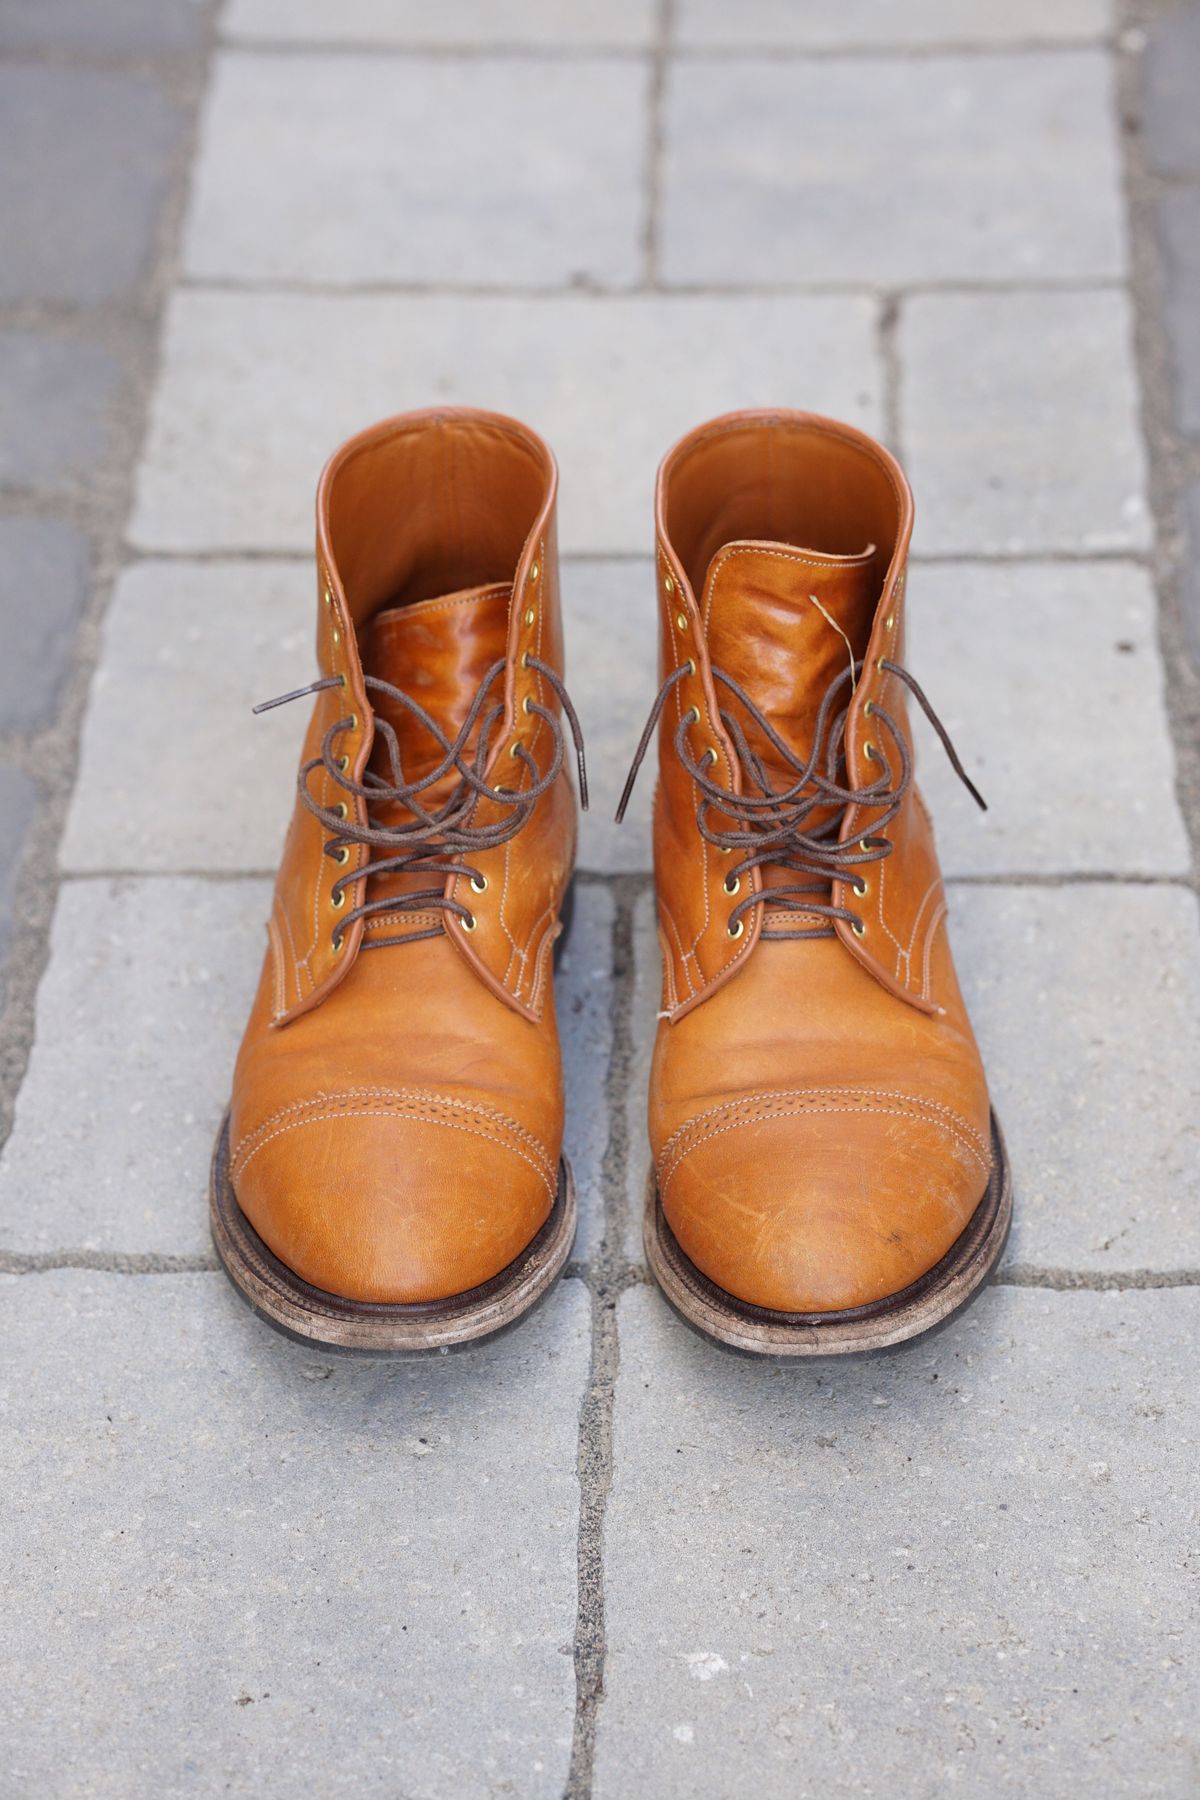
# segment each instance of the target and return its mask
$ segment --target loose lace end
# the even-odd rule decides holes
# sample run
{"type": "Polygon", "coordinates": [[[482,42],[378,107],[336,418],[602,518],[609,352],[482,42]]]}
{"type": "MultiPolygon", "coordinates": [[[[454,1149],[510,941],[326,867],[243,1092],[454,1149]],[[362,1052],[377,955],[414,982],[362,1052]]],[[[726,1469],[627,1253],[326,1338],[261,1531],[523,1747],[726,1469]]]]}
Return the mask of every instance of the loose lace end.
{"type": "Polygon", "coordinates": [[[343,678],[340,674],[319,679],[308,685],[254,705],[251,710],[255,716],[291,702],[343,684],[343,678]]]}

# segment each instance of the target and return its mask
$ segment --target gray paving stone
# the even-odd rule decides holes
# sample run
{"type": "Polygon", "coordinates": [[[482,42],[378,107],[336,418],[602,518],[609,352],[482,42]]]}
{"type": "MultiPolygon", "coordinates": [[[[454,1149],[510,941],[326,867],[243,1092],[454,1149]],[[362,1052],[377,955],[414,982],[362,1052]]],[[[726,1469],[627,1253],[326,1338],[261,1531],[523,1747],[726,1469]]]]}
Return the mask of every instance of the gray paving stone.
{"type": "Polygon", "coordinates": [[[231,0],[221,24],[226,38],[268,41],[437,47],[455,45],[473,50],[520,45],[583,47],[643,47],[653,41],[657,19],[655,0],[574,0],[566,7],[557,0],[457,0],[453,7],[432,8],[418,0],[347,0],[334,11],[320,0],[231,0]]]}
{"type": "Polygon", "coordinates": [[[581,1284],[569,1281],[516,1333],[465,1354],[417,1361],[329,1358],[281,1339],[257,1320],[217,1274],[139,1277],[65,1272],[4,1279],[0,1358],[9,1567],[0,1684],[8,1792],[121,1800],[130,1794],[263,1796],[387,1794],[550,1797],[562,1794],[571,1749],[577,1519],[576,1432],[589,1351],[588,1300],[581,1284]]]}
{"type": "Polygon", "coordinates": [[[144,549],[311,549],[313,488],[322,462],[341,437],[390,411],[440,401],[490,406],[524,417],[548,436],[562,467],[560,544],[571,552],[647,551],[652,543],[652,492],[656,463],[676,436],[708,416],[740,405],[806,405],[878,430],[880,378],[870,302],[840,298],[577,297],[361,296],[191,294],[177,295],[168,310],[164,355],[132,526],[134,541],[144,549]]]}
{"type": "Polygon", "coordinates": [[[885,286],[916,282],[1118,276],[1125,266],[1109,60],[1097,50],[1052,54],[802,61],[721,60],[675,63],[667,85],[662,267],[673,283],[843,282],[885,286]],[[864,130],[868,119],[887,119],[886,131],[864,130]]]}
{"type": "Polygon", "coordinates": [[[1015,1217],[1006,1262],[1105,1274],[1134,1270],[1193,1270],[1200,1266],[1200,931],[1195,894],[1180,888],[1086,884],[1055,889],[980,887],[951,889],[951,927],[962,983],[989,1073],[993,1101],[1006,1134],[1015,1173],[1015,1217]]]}
{"type": "Polygon", "coordinates": [[[1200,440],[1200,187],[1173,189],[1158,204],[1158,221],[1164,277],[1165,312],[1173,372],[1172,392],[1176,419],[1180,430],[1200,440]]]}
{"type": "Polygon", "coordinates": [[[267,883],[149,879],[69,882],[61,890],[51,935],[51,958],[39,990],[34,1047],[18,1100],[14,1128],[0,1156],[0,1247],[21,1251],[54,1251],[70,1246],[121,1252],[197,1253],[208,1250],[207,1175],[213,1140],[227,1100],[232,1066],[264,953],[269,891],[267,883]]]}
{"type": "Polygon", "coordinates": [[[35,6],[27,0],[0,0],[0,48],[9,49],[85,50],[115,55],[187,48],[199,42],[205,22],[200,0],[108,0],[100,7],[91,0],[38,0],[35,6]]]}
{"type": "Polygon", "coordinates": [[[76,871],[274,870],[292,808],[299,754],[309,709],[304,701],[255,719],[252,704],[306,684],[314,678],[315,571],[302,563],[208,563],[146,562],[121,573],[105,624],[102,650],[85,717],[79,773],[60,856],[63,868],[76,871]]]}
{"type": "Polygon", "coordinates": [[[566,1094],[565,1149],[571,1161],[576,1186],[579,1220],[574,1257],[585,1257],[599,1244],[604,1232],[603,1162],[610,1132],[606,1088],[612,1048],[613,992],[613,898],[605,888],[577,879],[574,886],[572,919],[555,977],[557,1021],[562,1048],[566,1094]]]}
{"type": "Polygon", "coordinates": [[[724,1355],[680,1327],[653,1291],[623,1296],[612,1490],[607,1517],[607,1665],[597,1744],[597,1800],[640,1794],[781,1800],[820,1795],[1028,1795],[1065,1800],[1087,1790],[1120,1800],[1191,1792],[1198,1750],[1197,1622],[1184,1576],[1200,1481],[1200,1411],[1192,1372],[1200,1303],[1196,1290],[1064,1294],[993,1288],[944,1332],[891,1355],[782,1367],[724,1355]]]}
{"type": "Polygon", "coordinates": [[[81,477],[106,453],[110,435],[110,410],[120,382],[120,369],[111,355],[97,344],[15,329],[0,331],[0,486],[58,488],[81,477]]]}
{"type": "Polygon", "coordinates": [[[916,549],[957,555],[984,552],[1106,551],[1142,548],[1150,542],[1145,452],[1137,425],[1138,401],[1131,356],[1131,325],[1126,297],[1118,292],[943,294],[914,296],[902,308],[899,343],[902,372],[902,445],[917,501],[916,549]]]}
{"type": "Polygon", "coordinates": [[[102,70],[13,62],[0,67],[0,113],[5,118],[6,154],[0,169],[0,237],[11,250],[0,262],[0,303],[38,300],[83,303],[106,300],[127,293],[142,275],[150,255],[159,208],[183,119],[158,85],[144,76],[102,70]]]}
{"type": "Polygon", "coordinates": [[[75,529],[57,520],[9,517],[0,520],[0,628],[6,651],[0,663],[0,729],[29,731],[39,729],[51,720],[73,655],[76,627],[87,598],[90,560],[86,539],[75,529]]]}
{"type": "Polygon", "coordinates": [[[656,594],[652,558],[567,561],[562,574],[569,686],[587,736],[591,808],[581,821],[580,866],[607,872],[648,870],[651,857],[650,817],[656,775],[652,754],[645,763],[623,824],[616,825],[614,816],[627,770],[658,687],[656,594]]]}
{"type": "Polygon", "coordinates": [[[1155,597],[1146,571],[1132,564],[1030,563],[999,565],[946,563],[912,567],[908,664],[925,688],[990,809],[981,816],[915,706],[911,710],[919,730],[919,780],[934,813],[944,868],[950,874],[1188,873],[1192,861],[1177,799],[1157,634],[1155,597]],[[1070,795],[1065,798],[1058,777],[1070,769],[1070,795]]]}
{"type": "Polygon", "coordinates": [[[1200,481],[1192,484],[1185,490],[1183,502],[1185,554],[1183,576],[1185,627],[1193,663],[1200,670],[1200,481]]]}
{"type": "Polygon", "coordinates": [[[1108,0],[1010,0],[1002,4],[962,6],[961,0],[905,0],[903,5],[883,0],[844,0],[838,7],[787,0],[744,0],[734,9],[723,0],[678,0],[674,40],[683,47],[750,49],[760,47],[827,50],[972,45],[987,46],[1094,39],[1112,28],[1112,10],[1108,0]]]}
{"type": "Polygon", "coordinates": [[[640,269],[648,71],[639,61],[396,59],[340,54],[323,57],[227,52],[217,58],[196,170],[184,258],[191,276],[354,286],[366,282],[535,285],[634,282],[640,269]]]}
{"type": "Polygon", "coordinates": [[[1151,157],[1162,171],[1174,174],[1200,174],[1200,121],[1194,100],[1200,76],[1200,12],[1191,4],[1182,6],[1175,16],[1158,19],[1150,26],[1144,61],[1144,120],[1151,157]]]}
{"type": "Polygon", "coordinates": [[[5,954],[11,936],[13,895],[17,870],[36,803],[36,792],[33,781],[22,771],[0,765],[0,958],[5,954]]]}

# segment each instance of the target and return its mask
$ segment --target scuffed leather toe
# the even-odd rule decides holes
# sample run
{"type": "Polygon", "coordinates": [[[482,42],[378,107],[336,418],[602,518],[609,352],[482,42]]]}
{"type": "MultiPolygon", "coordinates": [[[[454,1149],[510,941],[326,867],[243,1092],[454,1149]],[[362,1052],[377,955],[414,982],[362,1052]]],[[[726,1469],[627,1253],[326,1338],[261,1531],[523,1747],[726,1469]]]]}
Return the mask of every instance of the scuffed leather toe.
{"type": "Polygon", "coordinates": [[[664,1146],[656,1169],[664,1214],[681,1248],[694,1265],[715,1284],[745,1303],[785,1312],[830,1312],[861,1306],[896,1295],[936,1265],[962,1233],[986,1190],[991,1152],[975,1130],[944,1107],[913,1096],[850,1091],[751,1097],[710,1109],[683,1125],[664,1146]]]}
{"type": "Polygon", "coordinates": [[[515,1121],[489,1106],[432,1094],[391,1095],[375,1090],[317,1095],[271,1116],[236,1145],[230,1169],[237,1202],[260,1237],[285,1265],[310,1285],[347,1299],[400,1304],[444,1299],[482,1285],[510,1264],[537,1234],[553,1207],[558,1173],[544,1148],[515,1121]]]}

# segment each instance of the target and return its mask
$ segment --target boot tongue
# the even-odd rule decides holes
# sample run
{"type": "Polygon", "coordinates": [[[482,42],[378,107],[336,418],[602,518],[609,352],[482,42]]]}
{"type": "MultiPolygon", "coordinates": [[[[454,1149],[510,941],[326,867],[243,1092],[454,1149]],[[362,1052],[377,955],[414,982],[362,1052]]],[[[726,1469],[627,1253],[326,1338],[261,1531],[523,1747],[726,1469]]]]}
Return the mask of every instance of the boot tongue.
{"type": "MultiPolygon", "coordinates": [[[[511,587],[503,583],[476,587],[379,612],[363,630],[360,641],[364,671],[402,690],[423,707],[449,739],[457,734],[489,669],[505,655],[511,587]]],[[[369,693],[378,720],[385,720],[396,733],[406,783],[427,775],[445,756],[442,747],[407,706],[373,689],[369,693]]],[[[390,784],[393,780],[388,744],[377,729],[369,767],[390,784]]],[[[458,777],[453,772],[420,797],[426,808],[444,797],[458,777]]],[[[503,698],[498,679],[482,713],[503,698]]]]}
{"type": "MultiPolygon", "coordinates": [[[[874,545],[853,556],[830,555],[781,543],[742,541],[726,544],[712,559],[705,582],[704,615],[711,663],[738,682],[796,756],[805,760],[810,755],[818,709],[830,683],[866,652],[875,606],[874,545]]],[[[778,784],[789,784],[796,778],[759,727],[751,722],[723,684],[718,684],[718,702],[737,716],[750,743],[778,784]]],[[[850,702],[849,680],[833,711],[850,702]]]]}

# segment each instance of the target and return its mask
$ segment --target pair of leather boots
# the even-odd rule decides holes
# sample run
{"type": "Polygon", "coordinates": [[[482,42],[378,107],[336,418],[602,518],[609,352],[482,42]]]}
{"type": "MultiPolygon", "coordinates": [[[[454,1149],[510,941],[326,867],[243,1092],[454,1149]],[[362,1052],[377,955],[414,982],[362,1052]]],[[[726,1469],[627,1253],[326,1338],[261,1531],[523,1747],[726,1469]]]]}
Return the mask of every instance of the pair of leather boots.
{"type": "MultiPolygon", "coordinates": [[[[656,579],[662,685],[629,779],[658,731],[654,866],[664,985],[648,1100],[653,1163],[644,1219],[649,1266],[676,1309],[711,1336],[754,1352],[805,1354],[883,1347],[936,1324],[982,1284],[1002,1250],[1012,1205],[1007,1161],[946,938],[946,905],[928,812],[914,784],[909,701],[929,705],[902,663],[911,492],[894,458],[854,428],[795,411],[729,414],[690,433],[665,458],[658,477],[656,579]]],[[[569,735],[583,764],[579,727],[564,685],[552,453],[532,430],[499,414],[446,408],[400,416],[349,440],[326,466],[317,495],[318,680],[289,699],[315,695],[268,931],[268,949],[214,1159],[211,1198],[215,1244],[234,1282],[266,1318],[303,1339],[382,1352],[445,1347],[487,1335],[526,1312],[563,1270],[576,1228],[554,999],[554,949],[563,929],[577,837],[569,735]]]]}

